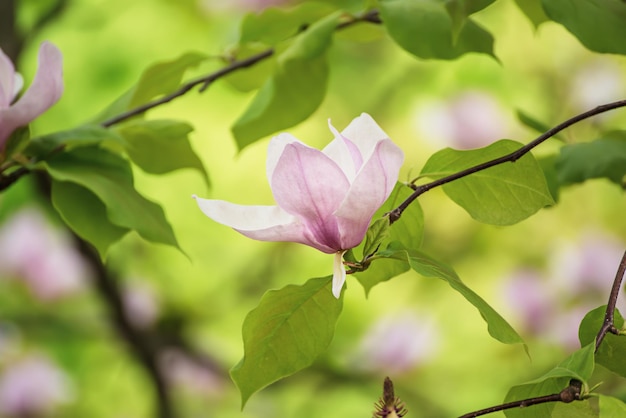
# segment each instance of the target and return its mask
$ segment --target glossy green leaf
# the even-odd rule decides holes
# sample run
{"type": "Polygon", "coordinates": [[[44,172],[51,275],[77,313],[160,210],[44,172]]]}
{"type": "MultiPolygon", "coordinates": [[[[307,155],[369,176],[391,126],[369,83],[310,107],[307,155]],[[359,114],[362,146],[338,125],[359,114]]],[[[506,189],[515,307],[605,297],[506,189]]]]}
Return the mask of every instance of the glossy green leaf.
{"type": "Polygon", "coordinates": [[[388,238],[389,234],[389,221],[388,217],[383,217],[375,220],[370,226],[367,231],[365,239],[365,243],[363,251],[363,255],[367,256],[374,253],[378,249],[380,245],[384,240],[388,238]]]}
{"type": "Polygon", "coordinates": [[[290,8],[281,8],[269,7],[258,13],[250,13],[245,16],[241,24],[240,31],[240,44],[252,42],[260,42],[273,45],[290,37],[294,36],[307,27],[311,23],[321,19],[336,10],[331,5],[317,2],[306,2],[290,8]]]}
{"type": "MultiPolygon", "coordinates": [[[[622,335],[618,336],[610,333],[605,336],[596,354],[596,362],[615,373],[626,378],[626,363],[624,360],[624,353],[626,353],[626,336],[622,335]]],[[[603,323],[605,314],[606,306],[601,306],[588,313],[583,319],[579,328],[579,338],[582,345],[595,343],[596,337],[603,323]]],[[[617,329],[622,329],[625,321],[617,309],[615,313],[614,323],[617,329]]]]}
{"type": "Polygon", "coordinates": [[[332,276],[308,280],[304,285],[289,285],[279,290],[273,290],[266,293],[257,307],[248,314],[243,325],[244,357],[231,371],[231,376],[240,390],[243,406],[252,394],[266,386],[282,378],[290,375],[310,365],[329,345],[333,337],[336,323],[342,308],[342,299],[337,299],[332,295],[331,288],[332,276]]]}
{"type": "MultiPolygon", "coordinates": [[[[505,402],[509,402],[559,393],[568,386],[571,379],[575,379],[583,382],[583,390],[591,376],[595,367],[594,356],[594,343],[587,345],[573,353],[554,368],[539,378],[526,383],[522,385],[512,387],[505,398],[505,402]]],[[[505,411],[505,415],[509,418],[518,418],[527,417],[530,412],[533,417],[542,417],[551,418],[555,403],[545,403],[526,408],[516,409],[512,409],[505,411]]]]}
{"type": "Polygon", "coordinates": [[[183,168],[192,168],[197,170],[203,175],[208,187],[211,183],[201,161],[191,147],[188,135],[194,128],[183,122],[171,120],[135,120],[116,129],[126,141],[126,150],[131,160],[146,172],[154,174],[162,174],[183,168]]]}
{"type": "Polygon", "coordinates": [[[553,20],[561,24],[576,37],[584,46],[593,51],[607,53],[626,54],[626,33],[624,29],[626,20],[626,3],[620,0],[542,0],[543,7],[547,15],[553,20]]]}
{"type": "Polygon", "coordinates": [[[119,240],[130,230],[112,223],[108,218],[106,206],[98,197],[87,189],[75,183],[52,180],[51,190],[52,204],[70,228],[78,235],[92,244],[98,251],[100,256],[104,259],[108,249],[111,245],[119,240]]]}
{"type": "Polygon", "coordinates": [[[561,184],[558,179],[558,173],[556,167],[556,163],[558,156],[554,154],[545,156],[536,159],[542,169],[551,195],[554,201],[558,202],[559,197],[560,193],[560,188],[561,184]]]}
{"type": "Polygon", "coordinates": [[[626,416],[626,404],[621,400],[614,397],[607,396],[603,395],[598,395],[599,399],[599,410],[601,418],[622,418],[626,416]]]}
{"type": "MultiPolygon", "coordinates": [[[[422,208],[418,201],[413,201],[402,214],[399,220],[392,224],[390,228],[390,241],[396,241],[402,244],[403,247],[409,249],[419,249],[422,242],[424,231],[424,216],[422,208]]],[[[381,213],[384,214],[396,208],[412,194],[413,190],[409,187],[401,183],[397,183],[389,198],[381,208],[381,213]]]]}
{"type": "MultiPolygon", "coordinates": [[[[514,163],[507,162],[473,174],[443,185],[444,191],[451,199],[462,207],[475,219],[484,223],[496,225],[511,225],[525,219],[544,207],[554,204],[542,170],[532,154],[528,153],[514,163]]],[[[436,153],[428,160],[420,175],[438,179],[456,173],[462,170],[505,155],[520,148],[522,144],[508,140],[500,140],[484,148],[466,151],[455,150],[447,148],[436,153]]]]}
{"type": "Polygon", "coordinates": [[[470,19],[466,19],[463,25],[455,31],[453,19],[446,9],[446,3],[438,0],[380,0],[380,7],[381,18],[391,37],[398,45],[410,53],[421,58],[454,59],[468,52],[475,52],[488,54],[493,56],[493,38],[490,33],[470,19]],[[459,32],[456,37],[455,32],[459,32]]]}
{"type": "Polygon", "coordinates": [[[542,0],[515,0],[515,2],[520,9],[527,17],[536,28],[542,23],[549,20],[542,6],[542,0]]]}
{"type": "Polygon", "coordinates": [[[274,74],[261,88],[249,106],[231,128],[240,149],[263,137],[294,125],[304,120],[316,110],[325,97],[328,74],[326,51],[330,44],[340,15],[336,13],[316,23],[296,38],[292,45],[279,56],[274,74]]]}
{"type": "Polygon", "coordinates": [[[113,144],[119,147],[124,145],[124,139],[118,135],[115,131],[105,128],[99,125],[84,125],[73,129],[64,131],[56,132],[51,134],[33,138],[29,144],[25,151],[28,155],[41,156],[46,156],[55,150],[62,146],[70,147],[81,146],[89,146],[101,144],[113,144]]]}
{"type": "Polygon", "coordinates": [[[135,230],[144,238],[150,241],[167,244],[179,248],[171,227],[167,221],[161,207],[142,196],[134,188],[131,168],[129,163],[120,156],[104,149],[96,147],[79,147],[59,154],[42,164],[54,180],[65,182],[72,182],[87,189],[97,196],[106,207],[107,216],[111,223],[124,228],[135,230]]]}
{"type": "Polygon", "coordinates": [[[198,53],[186,53],[176,59],[154,64],[143,72],[137,84],[115,101],[94,119],[94,122],[101,122],[146,103],[159,96],[171,93],[177,89],[181,84],[184,73],[189,69],[197,66],[207,58],[206,55],[198,53]]]}
{"type": "Polygon", "coordinates": [[[555,164],[559,182],[564,185],[583,182],[589,179],[598,178],[606,178],[619,185],[624,184],[626,173],[626,131],[621,131],[608,134],[604,137],[591,142],[568,145],[563,147],[555,164]]]}

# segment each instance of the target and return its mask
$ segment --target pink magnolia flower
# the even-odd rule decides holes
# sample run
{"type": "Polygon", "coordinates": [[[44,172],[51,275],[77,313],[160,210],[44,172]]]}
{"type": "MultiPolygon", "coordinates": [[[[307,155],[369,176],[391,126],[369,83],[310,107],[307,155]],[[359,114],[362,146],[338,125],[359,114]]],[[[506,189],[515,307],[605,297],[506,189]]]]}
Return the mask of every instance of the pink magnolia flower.
{"type": "Polygon", "coordinates": [[[10,416],[29,417],[41,416],[48,413],[61,404],[70,402],[73,398],[73,393],[70,381],[62,370],[45,357],[33,356],[20,360],[9,365],[0,376],[0,415],[6,414],[10,416]]]}
{"type": "Polygon", "coordinates": [[[63,91],[62,68],[62,56],[60,51],[52,44],[48,42],[43,42],[40,48],[38,56],[38,68],[32,84],[22,97],[12,103],[23,86],[23,80],[20,74],[16,73],[13,64],[9,58],[0,49],[0,150],[4,149],[7,139],[16,128],[26,125],[40,115],[58,101],[63,91]]]}
{"type": "Polygon", "coordinates": [[[269,145],[267,160],[267,175],[277,206],[243,206],[223,201],[202,199],[194,196],[200,208],[207,216],[220,223],[231,227],[247,237],[263,241],[285,241],[296,242],[311,246],[325,253],[334,254],[333,294],[338,298],[346,278],[346,273],[342,261],[343,254],[349,249],[355,247],[363,240],[369,224],[375,212],[387,199],[394,187],[404,158],[403,152],[394,144],[370,116],[365,113],[353,120],[341,134],[329,123],[329,127],[336,137],[322,151],[309,147],[292,136],[284,133],[273,138],[269,145]]]}

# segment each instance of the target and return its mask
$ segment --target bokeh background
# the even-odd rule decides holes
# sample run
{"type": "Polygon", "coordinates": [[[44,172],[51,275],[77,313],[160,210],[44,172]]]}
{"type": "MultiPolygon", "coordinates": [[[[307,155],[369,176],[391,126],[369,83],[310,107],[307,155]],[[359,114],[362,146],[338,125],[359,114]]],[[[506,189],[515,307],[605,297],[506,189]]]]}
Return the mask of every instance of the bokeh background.
{"type": "MultiPolygon", "coordinates": [[[[180,417],[370,417],[385,375],[391,377],[412,418],[454,416],[501,402],[510,386],[538,377],[578,347],[577,326],[586,311],[605,303],[619,260],[626,246],[626,201],[622,188],[603,179],[561,189],[558,204],[510,228],[478,224],[437,189],[419,198],[425,213],[424,251],[452,265],[464,281],[508,319],[527,341],[531,359],[520,346],[505,346],[490,338],[478,312],[443,282],[408,273],[376,286],[367,298],[356,280],[349,278],[342,314],[331,347],[313,366],[254,395],[242,412],[238,391],[227,372],[242,357],[241,324],[265,291],[331,273],[330,257],[296,244],[254,242],[208,219],[196,207],[191,194],[247,204],[273,204],[265,173],[266,138],[238,152],[229,128],[254,96],[220,80],[203,93],[194,92],[148,113],[148,117],[186,120],[195,126],[191,142],[212,178],[209,190],[199,174],[189,169],[158,177],[134,170],[137,189],[163,206],[184,252],[147,243],[132,233],[112,248],[106,260],[123,290],[125,306],[137,327],[156,327],[180,336],[185,342],[163,351],[159,363],[171,385],[180,417]]],[[[337,35],[330,51],[331,75],[326,100],[311,118],[288,131],[308,144],[322,148],[332,137],[326,123],[329,117],[340,130],[362,112],[369,112],[407,155],[400,180],[412,179],[432,153],[447,146],[462,149],[481,147],[504,137],[526,143],[539,134],[519,122],[515,113],[522,111],[550,126],[597,105],[626,97],[626,58],[589,52],[561,26],[548,22],[535,29],[511,0],[501,0],[475,15],[475,19],[495,35],[495,58],[471,53],[451,62],[418,60],[396,47],[377,26],[351,28],[337,35]]],[[[52,211],[39,198],[32,180],[25,178],[0,197],[0,417],[52,417],[129,418],[153,416],[154,396],[151,383],[110,324],[105,303],[91,287],[90,271],[52,211]]],[[[29,81],[35,72],[38,43],[48,39],[64,52],[65,92],[60,102],[32,125],[34,135],[84,124],[130,87],[148,65],[196,50],[215,57],[188,76],[210,73],[224,65],[221,57],[235,46],[242,15],[270,5],[271,1],[165,0],[70,0],[42,28],[34,23],[55,6],[56,0],[17,0],[17,23],[26,40],[17,67],[29,81]]],[[[626,111],[618,110],[575,126],[536,150],[537,157],[553,154],[565,143],[591,140],[602,130],[626,128],[626,111]]],[[[626,400],[626,381],[600,373],[604,390],[626,400]]],[[[343,1],[349,10],[360,10],[362,1],[343,1]]]]}

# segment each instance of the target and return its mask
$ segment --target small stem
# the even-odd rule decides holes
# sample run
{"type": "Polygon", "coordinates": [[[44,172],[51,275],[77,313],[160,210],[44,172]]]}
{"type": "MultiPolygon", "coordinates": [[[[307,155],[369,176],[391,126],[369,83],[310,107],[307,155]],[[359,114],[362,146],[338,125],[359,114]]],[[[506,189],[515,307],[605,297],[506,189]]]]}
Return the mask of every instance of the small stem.
{"type": "Polygon", "coordinates": [[[509,409],[527,407],[540,404],[552,402],[557,402],[570,403],[576,400],[580,400],[581,396],[582,382],[573,379],[568,386],[559,393],[516,401],[511,402],[499,405],[468,413],[459,417],[460,418],[472,418],[509,409]]]}
{"type": "MultiPolygon", "coordinates": [[[[183,85],[176,91],[156,100],[149,102],[116,116],[101,123],[102,127],[109,127],[161,105],[169,102],[185,94],[198,85],[202,85],[199,92],[203,92],[215,81],[237,70],[249,67],[274,55],[276,49],[272,48],[268,49],[242,60],[234,61],[229,65],[215,72],[208,75],[191,81],[183,85]]],[[[360,22],[381,23],[377,10],[370,10],[361,16],[353,18],[339,24],[336,29],[340,30],[360,22]]]]}
{"type": "Polygon", "coordinates": [[[619,296],[619,293],[623,279],[626,272],[626,250],[618,267],[618,268],[609,297],[603,324],[596,338],[595,352],[596,352],[607,333],[619,334],[619,330],[614,326],[614,313],[616,308],[617,300],[619,296]]]}
{"type": "Polygon", "coordinates": [[[626,106],[626,100],[621,100],[600,106],[575,116],[550,129],[531,142],[508,154],[466,169],[423,185],[417,186],[413,186],[414,192],[396,208],[389,212],[390,222],[392,224],[399,219],[405,209],[422,194],[434,188],[461,178],[506,162],[514,162],[548,139],[565,129],[585,119],[614,109],[626,106]]]}

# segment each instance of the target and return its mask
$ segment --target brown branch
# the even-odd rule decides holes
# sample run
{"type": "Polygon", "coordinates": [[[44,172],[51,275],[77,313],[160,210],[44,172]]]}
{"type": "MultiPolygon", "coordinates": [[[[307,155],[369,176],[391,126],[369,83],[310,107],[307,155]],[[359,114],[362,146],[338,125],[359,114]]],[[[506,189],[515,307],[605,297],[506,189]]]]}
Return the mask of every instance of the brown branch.
{"type": "Polygon", "coordinates": [[[492,413],[515,408],[523,408],[544,403],[557,402],[570,403],[576,400],[581,400],[581,394],[582,384],[580,381],[573,379],[568,386],[559,393],[516,401],[511,402],[495,406],[476,411],[460,416],[459,418],[472,418],[485,415],[492,413]]]}
{"type": "Polygon", "coordinates": [[[621,286],[626,270],[626,250],[618,267],[618,268],[610,294],[603,323],[596,338],[595,351],[597,351],[606,334],[610,332],[610,333],[618,335],[619,331],[614,324],[614,314],[621,286]]]}
{"type": "MultiPolygon", "coordinates": [[[[229,65],[211,74],[198,78],[187,83],[174,92],[125,112],[101,123],[102,126],[109,127],[154,108],[171,101],[174,99],[184,95],[198,85],[202,85],[199,92],[203,92],[215,81],[237,70],[249,67],[274,55],[276,49],[270,48],[242,60],[234,61],[229,65]]],[[[353,17],[351,19],[339,24],[336,29],[339,30],[346,28],[360,22],[381,23],[377,10],[371,10],[361,16],[353,17]]]]}
{"type": "Polygon", "coordinates": [[[517,150],[508,154],[466,169],[423,185],[414,186],[414,192],[396,208],[389,212],[390,225],[399,219],[405,209],[422,194],[434,188],[503,163],[516,161],[529,152],[534,148],[563,130],[583,120],[611,110],[626,106],[626,100],[618,101],[602,105],[573,117],[552,128],[529,143],[523,146],[517,150]]]}

